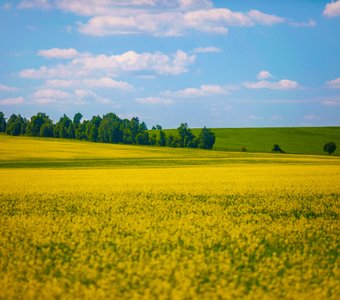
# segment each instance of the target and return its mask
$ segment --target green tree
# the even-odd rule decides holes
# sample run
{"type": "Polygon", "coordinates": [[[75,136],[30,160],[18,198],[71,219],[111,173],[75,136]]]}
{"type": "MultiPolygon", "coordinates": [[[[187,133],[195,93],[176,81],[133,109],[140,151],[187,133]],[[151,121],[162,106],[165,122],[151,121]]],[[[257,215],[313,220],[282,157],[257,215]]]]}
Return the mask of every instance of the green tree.
{"type": "Polygon", "coordinates": [[[10,135],[16,136],[26,134],[27,120],[22,117],[21,117],[20,113],[19,115],[12,114],[8,120],[6,128],[6,133],[10,135]]]}
{"type": "Polygon", "coordinates": [[[86,129],[86,133],[89,141],[96,142],[98,141],[98,135],[99,137],[98,131],[102,118],[99,116],[93,116],[90,122],[88,122],[86,129]]]}
{"type": "Polygon", "coordinates": [[[154,126],[152,126],[152,130],[162,130],[162,126],[158,124],[154,126]]]}
{"type": "Polygon", "coordinates": [[[136,143],[139,145],[148,145],[149,143],[149,135],[147,131],[143,131],[139,133],[138,133],[136,137],[136,143]]]}
{"type": "Polygon", "coordinates": [[[75,138],[75,129],[72,121],[65,113],[59,120],[56,124],[54,130],[54,135],[55,137],[66,138],[75,138]]]}
{"type": "Polygon", "coordinates": [[[78,113],[75,114],[73,118],[73,123],[75,127],[76,130],[80,125],[81,123],[81,119],[83,118],[83,115],[82,114],[78,112],[78,113]]]}
{"type": "Polygon", "coordinates": [[[32,116],[30,120],[27,125],[27,135],[32,136],[40,136],[41,128],[43,124],[48,123],[53,124],[52,120],[44,113],[40,112],[36,115],[32,116]]]}
{"type": "Polygon", "coordinates": [[[324,145],[323,149],[325,153],[326,151],[329,155],[335,152],[336,148],[336,144],[333,142],[328,142],[324,145]]]}
{"type": "Polygon", "coordinates": [[[183,123],[176,129],[178,130],[179,138],[179,147],[187,147],[189,142],[192,142],[195,137],[190,128],[189,128],[187,123],[183,123]]]}
{"type": "Polygon", "coordinates": [[[75,126],[73,122],[71,121],[68,126],[67,128],[67,132],[68,138],[72,138],[72,139],[76,137],[76,135],[75,126]]]}
{"type": "Polygon", "coordinates": [[[141,127],[139,121],[140,120],[136,117],[135,117],[130,120],[128,128],[129,130],[127,131],[130,136],[129,141],[131,141],[132,144],[136,144],[136,138],[137,134],[143,130],[143,129],[139,128],[141,127]]]}
{"type": "Polygon", "coordinates": [[[53,137],[54,135],[54,127],[52,123],[47,122],[43,124],[40,128],[39,136],[44,137],[53,137]]]}
{"type": "Polygon", "coordinates": [[[122,125],[123,127],[122,121],[116,114],[112,113],[107,113],[109,114],[104,115],[100,125],[98,129],[98,139],[100,142],[109,143],[122,143],[123,141],[123,134],[122,125]]]}
{"type": "Polygon", "coordinates": [[[165,132],[162,130],[160,130],[159,134],[159,138],[158,142],[159,146],[166,146],[167,140],[165,132]]]}
{"type": "Polygon", "coordinates": [[[90,121],[82,121],[84,122],[80,123],[76,129],[76,139],[81,140],[87,140],[88,138],[86,134],[86,129],[87,123],[90,121]]]}
{"type": "Polygon", "coordinates": [[[212,149],[215,143],[216,137],[215,138],[215,133],[213,132],[209,129],[205,127],[201,130],[201,131],[198,138],[198,147],[202,149],[212,149]]]}
{"type": "Polygon", "coordinates": [[[0,132],[6,132],[6,120],[4,115],[3,112],[0,112],[0,132]]]}
{"type": "Polygon", "coordinates": [[[145,131],[148,130],[147,125],[146,126],[145,122],[142,122],[139,126],[139,132],[145,131]]]}

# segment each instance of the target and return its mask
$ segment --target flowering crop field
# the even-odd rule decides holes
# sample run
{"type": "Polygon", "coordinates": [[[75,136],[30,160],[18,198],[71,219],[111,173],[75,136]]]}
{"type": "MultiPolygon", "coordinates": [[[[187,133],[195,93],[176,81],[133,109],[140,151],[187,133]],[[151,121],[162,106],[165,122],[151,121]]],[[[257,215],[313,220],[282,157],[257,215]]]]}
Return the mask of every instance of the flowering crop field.
{"type": "Polygon", "coordinates": [[[198,150],[95,144],[63,140],[24,138],[0,136],[0,299],[233,299],[237,298],[260,299],[340,299],[340,261],[339,257],[340,239],[340,157],[218,152],[198,150]]]}

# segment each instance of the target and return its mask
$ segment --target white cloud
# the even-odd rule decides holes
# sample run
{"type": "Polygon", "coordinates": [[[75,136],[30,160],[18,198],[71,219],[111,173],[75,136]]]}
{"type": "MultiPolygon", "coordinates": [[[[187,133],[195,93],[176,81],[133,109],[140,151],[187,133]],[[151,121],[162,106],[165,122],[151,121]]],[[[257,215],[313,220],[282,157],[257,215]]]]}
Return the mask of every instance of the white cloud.
{"type": "Polygon", "coordinates": [[[94,88],[110,88],[128,91],[133,90],[133,86],[127,83],[128,82],[113,80],[112,78],[106,77],[102,77],[97,79],[95,78],[79,80],[65,80],[59,79],[51,80],[47,80],[46,83],[47,86],[63,88],[89,87],[94,88]]]}
{"type": "Polygon", "coordinates": [[[222,51],[221,49],[216,47],[211,46],[209,47],[199,47],[194,49],[193,52],[196,53],[217,53],[222,51]]]}
{"type": "Polygon", "coordinates": [[[296,27],[315,27],[317,25],[315,20],[310,19],[306,22],[289,22],[290,25],[296,27]]]}
{"type": "MultiPolygon", "coordinates": [[[[74,91],[74,95],[71,101],[79,105],[81,105],[85,104],[90,101],[94,101],[100,104],[107,105],[115,104],[113,103],[115,102],[110,99],[97,94],[91,90],[87,89],[77,89],[74,91]]],[[[118,107],[116,104],[115,107],[118,107]]]]}
{"type": "Polygon", "coordinates": [[[340,100],[326,100],[322,102],[323,105],[328,106],[340,106],[340,100]]]}
{"type": "Polygon", "coordinates": [[[146,97],[144,98],[139,98],[135,99],[135,102],[142,104],[166,105],[170,105],[174,103],[174,100],[168,98],[156,97],[146,97]]]}
{"type": "Polygon", "coordinates": [[[256,82],[245,82],[244,81],[243,86],[248,89],[265,89],[282,90],[298,89],[300,86],[296,81],[285,79],[276,82],[265,80],[266,79],[272,78],[272,74],[267,71],[263,70],[257,74],[257,78],[260,80],[256,82]]]}
{"type": "Polygon", "coordinates": [[[40,90],[36,90],[31,96],[31,100],[33,104],[41,104],[45,105],[54,104],[64,105],[68,104],[77,105],[83,105],[91,101],[95,101],[99,103],[105,103],[101,100],[105,99],[99,95],[88,89],[76,89],[71,92],[66,92],[62,90],[56,89],[42,89],[40,90]]]}
{"type": "Polygon", "coordinates": [[[263,80],[256,82],[248,82],[244,83],[244,86],[249,89],[265,89],[284,90],[295,89],[299,88],[299,84],[295,81],[290,80],[286,79],[285,79],[275,82],[271,82],[263,80]]]}
{"type": "Polygon", "coordinates": [[[19,77],[24,78],[36,79],[51,78],[68,78],[81,77],[88,76],[89,72],[85,70],[77,68],[72,64],[64,65],[60,64],[52,67],[49,67],[43,66],[37,69],[25,69],[19,72],[19,77]]]}
{"type": "Polygon", "coordinates": [[[99,79],[87,79],[83,80],[84,84],[87,86],[97,88],[111,88],[125,90],[131,90],[134,88],[129,84],[127,82],[114,80],[108,77],[103,77],[99,79]]]}
{"type": "Polygon", "coordinates": [[[158,78],[154,75],[138,75],[137,77],[141,79],[148,79],[149,80],[158,78]]]}
{"type": "Polygon", "coordinates": [[[103,15],[95,16],[86,23],[79,24],[79,31],[85,34],[99,36],[109,35],[142,34],[149,34],[155,36],[176,36],[183,35],[188,31],[196,31],[219,34],[224,34],[228,33],[228,26],[253,26],[257,24],[264,25],[271,25],[284,22],[285,19],[272,15],[265,14],[255,10],[246,13],[240,12],[234,12],[228,9],[219,8],[214,9],[196,10],[187,12],[175,11],[152,13],[131,14],[127,16],[115,15],[103,15]]]}
{"type": "Polygon", "coordinates": [[[212,7],[213,6],[211,1],[209,0],[180,0],[178,1],[181,9],[191,10],[194,9],[200,9],[205,8],[207,9],[212,7]]]}
{"type": "Polygon", "coordinates": [[[336,1],[333,1],[327,4],[326,4],[325,8],[323,12],[323,15],[327,17],[333,17],[340,16],[340,0],[336,1]]]}
{"type": "Polygon", "coordinates": [[[284,18],[273,15],[263,13],[257,10],[252,10],[248,12],[248,16],[253,20],[251,21],[258,23],[262,25],[271,25],[285,22],[285,20],[284,18]]]}
{"type": "Polygon", "coordinates": [[[39,50],[37,54],[37,55],[42,56],[47,58],[51,58],[70,59],[75,58],[80,56],[81,55],[76,49],[72,48],[67,49],[53,48],[54,49],[44,50],[39,50]]]}
{"type": "Polygon", "coordinates": [[[326,85],[331,88],[339,89],[340,87],[340,77],[338,78],[337,78],[333,80],[327,82],[326,85]]]}
{"type": "Polygon", "coordinates": [[[18,6],[19,9],[38,8],[43,9],[49,9],[53,8],[53,4],[48,0],[23,0],[18,6]]]}
{"type": "Polygon", "coordinates": [[[235,12],[225,8],[215,8],[211,0],[128,0],[124,1],[118,0],[56,0],[52,1],[44,0],[24,0],[19,4],[18,8],[38,8],[45,9],[52,8],[82,16],[91,17],[87,22],[79,24],[79,31],[85,34],[100,36],[108,35],[137,34],[147,34],[155,36],[174,36],[183,35],[190,31],[196,31],[220,34],[226,34],[228,31],[228,26],[253,26],[257,24],[268,26],[280,23],[287,22],[285,18],[261,12],[257,10],[251,10],[247,12],[235,12]]]}
{"type": "Polygon", "coordinates": [[[213,6],[211,0],[123,0],[81,0],[83,1],[75,0],[23,0],[18,7],[21,8],[53,8],[62,10],[67,12],[71,12],[77,15],[86,16],[111,15],[123,15],[128,16],[133,12],[140,11],[138,12],[149,10],[150,12],[154,12],[170,10],[175,10],[182,11],[200,9],[207,9],[213,6]]]}
{"type": "Polygon", "coordinates": [[[47,86],[61,88],[69,88],[79,84],[79,81],[77,80],[69,80],[56,79],[52,80],[47,80],[45,83],[47,86]]]}
{"type": "Polygon", "coordinates": [[[183,35],[188,28],[186,28],[183,18],[183,13],[179,12],[162,12],[157,14],[134,14],[130,16],[96,16],[92,18],[86,23],[79,24],[79,29],[80,33],[97,36],[116,35],[139,34],[149,34],[155,36],[176,36],[183,35]]]}
{"type": "Polygon", "coordinates": [[[157,74],[172,75],[176,75],[184,73],[188,71],[188,66],[194,62],[197,56],[193,55],[190,55],[183,51],[179,50],[175,54],[169,55],[160,52],[148,53],[138,53],[134,51],[129,51],[119,55],[113,55],[109,56],[104,54],[94,56],[89,54],[88,56],[80,57],[74,59],[70,62],[66,64],[60,64],[50,67],[43,66],[38,69],[26,69],[19,72],[19,76],[23,78],[41,79],[44,78],[70,78],[89,77],[92,75],[104,75],[104,77],[112,77],[113,73],[152,71],[157,74]]]}
{"type": "Polygon", "coordinates": [[[5,92],[13,92],[19,90],[15,87],[9,86],[0,84],[0,91],[5,92]]]}
{"type": "Polygon", "coordinates": [[[94,91],[88,90],[78,89],[74,91],[75,96],[82,98],[93,96],[97,95],[93,92],[94,91]]]}
{"type": "Polygon", "coordinates": [[[6,106],[15,105],[19,105],[24,103],[25,102],[23,97],[17,97],[15,98],[9,98],[1,99],[0,101],[0,105],[6,106]]]}
{"type": "Polygon", "coordinates": [[[62,90],[48,89],[41,89],[43,90],[38,90],[33,93],[33,98],[38,99],[63,99],[67,98],[71,96],[72,95],[62,90]]]}
{"type": "Polygon", "coordinates": [[[186,98],[203,97],[216,96],[225,95],[229,94],[229,90],[228,87],[217,85],[202,85],[198,88],[186,88],[181,90],[175,91],[166,91],[161,94],[165,96],[170,96],[180,98],[186,98]]]}
{"type": "Polygon", "coordinates": [[[270,73],[270,72],[264,70],[260,72],[259,72],[257,76],[257,79],[261,80],[271,78],[272,76],[270,73]]]}

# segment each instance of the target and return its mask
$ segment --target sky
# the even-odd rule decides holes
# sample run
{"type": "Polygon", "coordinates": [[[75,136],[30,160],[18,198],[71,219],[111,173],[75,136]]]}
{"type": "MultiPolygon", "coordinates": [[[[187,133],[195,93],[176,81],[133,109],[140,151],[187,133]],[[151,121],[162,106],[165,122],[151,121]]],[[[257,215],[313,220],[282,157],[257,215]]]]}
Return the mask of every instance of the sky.
{"type": "Polygon", "coordinates": [[[112,111],[122,118],[138,117],[150,127],[159,123],[164,128],[174,128],[184,121],[191,127],[271,127],[340,125],[340,1],[306,0],[127,0],[24,0],[11,1],[0,0],[0,109],[7,118],[14,113],[29,118],[39,112],[44,112],[56,122],[64,113],[71,117],[80,111],[86,119],[112,111]]]}

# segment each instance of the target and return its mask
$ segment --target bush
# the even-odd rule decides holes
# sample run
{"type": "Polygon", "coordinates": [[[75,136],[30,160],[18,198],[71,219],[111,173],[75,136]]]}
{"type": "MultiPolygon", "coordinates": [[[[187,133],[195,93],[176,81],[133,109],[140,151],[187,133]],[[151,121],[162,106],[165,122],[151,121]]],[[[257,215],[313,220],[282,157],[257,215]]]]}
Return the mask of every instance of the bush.
{"type": "Polygon", "coordinates": [[[278,144],[274,144],[273,148],[271,152],[276,153],[286,153],[286,152],[282,150],[278,144]]]}
{"type": "Polygon", "coordinates": [[[336,148],[336,144],[333,142],[329,142],[325,144],[323,148],[323,150],[329,154],[329,155],[335,152],[336,148]]]}

